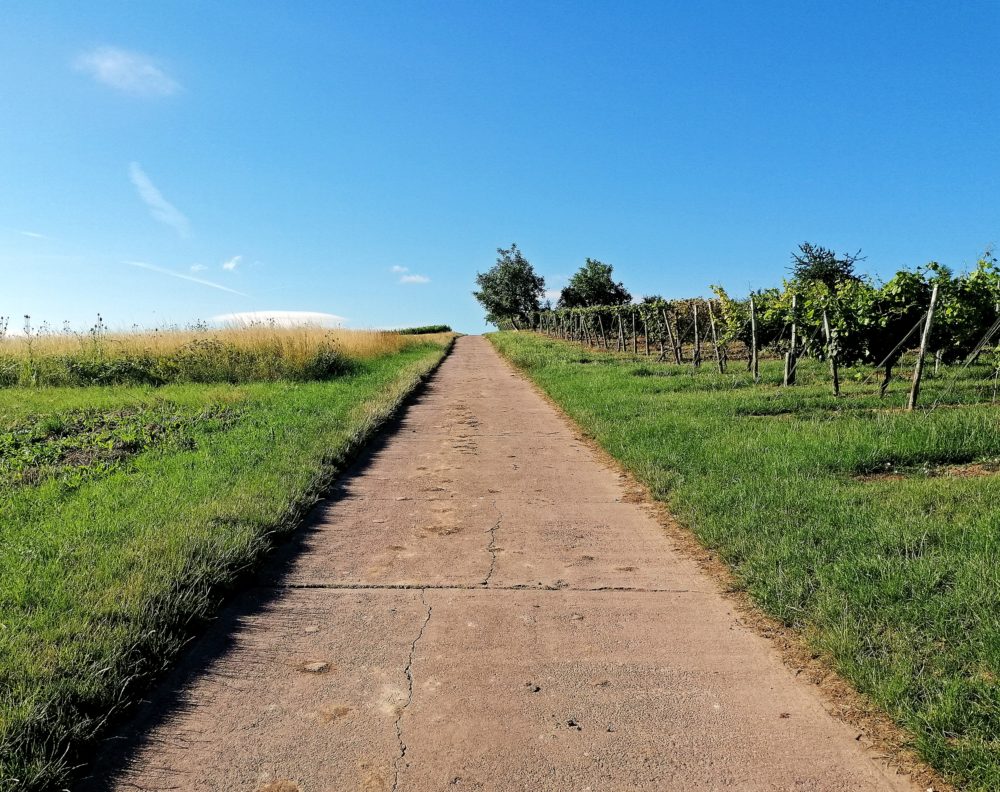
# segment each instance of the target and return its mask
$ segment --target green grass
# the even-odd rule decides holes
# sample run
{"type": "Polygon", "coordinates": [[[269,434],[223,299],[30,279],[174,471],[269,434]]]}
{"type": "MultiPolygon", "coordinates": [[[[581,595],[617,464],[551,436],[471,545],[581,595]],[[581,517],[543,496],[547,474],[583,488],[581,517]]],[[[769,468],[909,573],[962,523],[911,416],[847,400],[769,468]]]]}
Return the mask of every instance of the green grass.
{"type": "Polygon", "coordinates": [[[871,394],[877,386],[858,382],[864,371],[845,372],[845,396],[836,401],[830,394],[824,365],[803,361],[795,388],[779,388],[780,362],[764,363],[762,385],[754,387],[737,361],[726,376],[713,373],[708,362],[697,375],[689,368],[597,352],[529,333],[498,333],[490,337],[499,351],[521,368],[607,450],[647,484],[699,538],[731,564],[740,583],[764,610],[795,628],[846,677],[913,734],[915,749],[938,770],[972,790],[1000,790],[1000,476],[963,477],[947,475],[947,465],[984,460],[994,467],[1000,451],[1000,409],[992,405],[992,372],[968,368],[952,383],[952,371],[927,381],[921,403],[943,402],[939,409],[902,412],[908,383],[898,382],[884,401],[871,394]],[[859,474],[888,470],[901,472],[892,479],[859,479],[859,474]]]}
{"type": "Polygon", "coordinates": [[[292,529],[356,449],[440,359],[447,345],[438,340],[413,344],[396,353],[355,361],[350,374],[328,381],[138,387],[0,390],[0,791],[46,789],[64,783],[68,769],[108,714],[129,700],[168,663],[199,622],[216,608],[220,595],[265,554],[279,535],[292,529]]]}

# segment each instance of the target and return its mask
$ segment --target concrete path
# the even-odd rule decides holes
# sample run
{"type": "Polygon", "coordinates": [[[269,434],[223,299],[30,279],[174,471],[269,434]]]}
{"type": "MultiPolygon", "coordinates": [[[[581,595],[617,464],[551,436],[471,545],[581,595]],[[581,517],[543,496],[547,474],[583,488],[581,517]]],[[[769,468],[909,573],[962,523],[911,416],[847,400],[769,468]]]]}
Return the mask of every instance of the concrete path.
{"type": "Polygon", "coordinates": [[[143,712],[127,768],[112,789],[304,792],[403,790],[913,790],[910,784],[864,751],[853,730],[829,716],[811,688],[795,680],[764,640],[740,625],[716,584],[676,551],[651,515],[627,501],[618,474],[601,465],[564,419],[478,337],[465,337],[394,431],[345,480],[275,578],[232,607],[143,712]]]}

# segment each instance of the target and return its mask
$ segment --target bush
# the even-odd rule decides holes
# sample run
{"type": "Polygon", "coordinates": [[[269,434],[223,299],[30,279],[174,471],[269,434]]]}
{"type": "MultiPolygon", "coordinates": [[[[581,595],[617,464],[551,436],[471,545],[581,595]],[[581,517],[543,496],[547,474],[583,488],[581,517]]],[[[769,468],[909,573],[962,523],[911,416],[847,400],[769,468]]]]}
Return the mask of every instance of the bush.
{"type": "Polygon", "coordinates": [[[416,335],[452,332],[452,328],[444,324],[435,325],[421,326],[401,329],[396,331],[399,335],[416,335]]]}

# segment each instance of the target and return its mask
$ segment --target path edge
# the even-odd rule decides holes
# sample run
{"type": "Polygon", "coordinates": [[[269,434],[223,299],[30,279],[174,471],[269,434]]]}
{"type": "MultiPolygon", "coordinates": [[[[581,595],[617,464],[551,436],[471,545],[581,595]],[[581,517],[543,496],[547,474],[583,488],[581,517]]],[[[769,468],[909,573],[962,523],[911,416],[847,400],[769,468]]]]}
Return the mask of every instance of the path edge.
{"type": "Polygon", "coordinates": [[[210,624],[239,597],[250,592],[258,575],[269,560],[311,520],[316,508],[331,496],[338,481],[364,453],[367,448],[422,394],[429,382],[452,352],[457,338],[462,334],[454,333],[445,344],[436,360],[399,383],[394,390],[387,391],[385,403],[377,405],[337,453],[323,460],[312,481],[296,499],[282,519],[260,537],[260,546],[254,558],[238,570],[233,579],[212,586],[213,603],[209,612],[190,620],[184,625],[185,635],[169,655],[159,658],[155,671],[132,680],[133,686],[127,693],[123,690],[117,703],[100,718],[87,736],[71,745],[64,757],[72,756],[76,761],[64,766],[64,777],[59,788],[65,792],[89,781],[88,770],[93,769],[95,760],[100,773],[104,773],[103,763],[115,750],[108,747],[110,741],[139,716],[142,705],[183,663],[185,658],[196,646],[210,624]]]}
{"type": "Polygon", "coordinates": [[[525,371],[503,354],[491,340],[492,332],[484,335],[500,360],[552,407],[578,440],[586,445],[599,463],[603,464],[619,476],[626,492],[625,500],[640,506],[655,519],[681,555],[695,563],[716,586],[719,593],[739,614],[738,622],[766,640],[791,675],[807,682],[826,711],[833,717],[859,731],[857,739],[871,756],[930,792],[960,792],[960,788],[948,781],[911,747],[916,738],[855,687],[835,669],[831,658],[809,645],[804,632],[784,625],[768,614],[750,596],[738,580],[732,568],[721,559],[715,551],[705,546],[693,531],[672,513],[668,503],[655,498],[648,487],[628,468],[611,454],[525,371]]]}

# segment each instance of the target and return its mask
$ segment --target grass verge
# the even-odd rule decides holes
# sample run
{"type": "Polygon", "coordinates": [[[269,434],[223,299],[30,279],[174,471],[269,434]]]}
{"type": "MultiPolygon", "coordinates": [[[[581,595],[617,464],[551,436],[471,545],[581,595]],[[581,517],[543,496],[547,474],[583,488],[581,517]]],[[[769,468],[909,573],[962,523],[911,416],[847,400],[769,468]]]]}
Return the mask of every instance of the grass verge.
{"type": "Polygon", "coordinates": [[[171,661],[199,621],[212,613],[223,593],[308,511],[345,463],[443,357],[450,342],[440,338],[406,345],[399,351],[356,361],[351,373],[326,382],[292,382],[0,391],[0,791],[49,789],[65,782],[79,753],[104,722],[171,661]]]}
{"type": "Polygon", "coordinates": [[[835,669],[912,734],[916,751],[946,776],[972,790],[1000,789],[1000,477],[989,472],[1000,451],[1000,410],[990,404],[970,404],[990,392],[989,372],[969,369],[957,383],[946,376],[928,380],[924,390],[925,403],[962,401],[966,405],[907,413],[898,409],[905,383],[885,402],[845,371],[845,396],[837,401],[829,394],[823,365],[803,362],[795,388],[780,389],[780,362],[765,363],[762,386],[752,387],[743,371],[723,374],[608,354],[527,333],[498,333],[489,337],[499,351],[521,369],[606,450],[669,505],[674,514],[731,566],[740,584],[765,611],[798,631],[835,669]]]}

